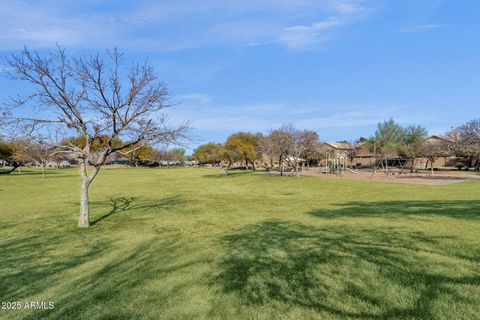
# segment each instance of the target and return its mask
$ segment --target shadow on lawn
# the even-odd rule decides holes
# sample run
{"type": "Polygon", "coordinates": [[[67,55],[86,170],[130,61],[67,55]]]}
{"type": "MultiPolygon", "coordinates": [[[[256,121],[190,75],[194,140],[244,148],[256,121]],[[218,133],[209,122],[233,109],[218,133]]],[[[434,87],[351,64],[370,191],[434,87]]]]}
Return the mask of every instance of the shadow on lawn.
{"type": "MultiPolygon", "coordinates": [[[[0,242],[0,301],[19,301],[24,302],[34,297],[35,301],[53,301],[56,305],[54,310],[30,310],[21,319],[135,319],[150,318],[145,313],[158,310],[178,291],[188,291],[189,286],[194,286],[195,282],[189,276],[176,281],[168,291],[151,287],[153,281],[166,281],[172,273],[193,274],[197,264],[210,263],[211,257],[203,257],[189,247],[188,243],[180,242],[176,235],[166,228],[135,245],[125,245],[117,244],[118,238],[110,231],[108,235],[101,229],[93,228],[85,230],[63,230],[59,229],[39,230],[35,233],[19,235],[12,239],[0,242]]],[[[115,198],[105,203],[113,207],[108,215],[131,210],[155,210],[169,208],[185,202],[180,197],[170,197],[157,201],[141,201],[135,198],[115,198]]],[[[18,310],[1,312],[0,317],[18,318],[18,310]]],[[[104,215],[95,222],[108,217],[104,215]]]]}
{"type": "MultiPolygon", "coordinates": [[[[47,170],[45,174],[46,179],[47,178],[65,178],[78,177],[78,174],[75,174],[71,172],[73,171],[68,171],[68,172],[60,170],[47,170]]],[[[35,176],[42,177],[43,175],[41,171],[39,170],[32,171],[23,169],[21,172],[17,171],[12,172],[4,175],[5,177],[14,176],[35,176]]]]}
{"type": "Polygon", "coordinates": [[[99,243],[95,245],[91,245],[86,248],[78,248],[70,247],[72,253],[62,257],[55,257],[54,253],[59,243],[66,242],[64,238],[51,232],[45,232],[38,235],[29,235],[9,240],[0,244],[0,301],[22,301],[26,297],[38,294],[46,290],[51,284],[58,274],[68,269],[72,269],[89,261],[109,248],[108,243],[99,243]]]}
{"type": "Polygon", "coordinates": [[[97,202],[92,202],[92,207],[98,207],[111,206],[110,211],[103,215],[91,221],[92,226],[111,216],[115,214],[132,211],[144,211],[170,209],[186,203],[188,202],[180,196],[172,196],[158,200],[143,200],[136,197],[124,197],[110,198],[109,201],[97,202]]]}
{"type": "Polygon", "coordinates": [[[250,175],[255,172],[251,170],[232,170],[228,171],[228,174],[226,175],[224,170],[220,169],[217,173],[212,174],[208,174],[201,176],[204,178],[211,178],[218,179],[225,178],[223,179],[235,178],[244,176],[249,175],[250,175]]]}
{"type": "Polygon", "coordinates": [[[100,268],[80,274],[76,274],[74,279],[64,279],[65,282],[61,284],[62,290],[56,294],[55,309],[51,310],[35,310],[23,319],[42,319],[47,318],[62,319],[139,319],[158,318],[158,314],[166,308],[171,298],[195,285],[195,281],[188,277],[181,277],[182,274],[189,274],[200,264],[206,264],[211,262],[208,257],[195,257],[195,253],[185,251],[185,247],[173,239],[167,240],[163,237],[156,237],[124,251],[122,255],[108,260],[100,268]],[[154,284],[170,280],[173,273],[177,276],[175,283],[166,289],[154,284]],[[151,316],[151,312],[157,313],[157,317],[151,316]]]}
{"type": "MultiPolygon", "coordinates": [[[[478,271],[479,255],[474,255],[476,248],[471,248],[465,260],[461,260],[463,270],[459,272],[458,265],[459,261],[452,248],[452,259],[448,254],[448,242],[455,240],[449,237],[437,237],[418,232],[412,232],[391,228],[380,230],[376,228],[368,229],[345,226],[317,228],[301,224],[283,222],[274,220],[248,226],[236,233],[222,238],[230,253],[220,265],[222,271],[214,277],[214,285],[221,282],[224,292],[237,294],[249,305],[267,305],[272,302],[323,312],[336,316],[366,319],[435,319],[442,312],[455,310],[451,304],[439,312],[437,303],[441,300],[456,304],[457,312],[462,310],[462,304],[469,304],[472,311],[479,302],[462,295],[462,286],[473,286],[480,290],[480,275],[478,271]]],[[[455,314],[450,314],[448,318],[455,318],[455,314]]]]}
{"type": "Polygon", "coordinates": [[[440,201],[393,201],[371,202],[351,202],[336,204],[339,209],[331,210],[315,210],[309,213],[320,218],[360,217],[370,217],[374,216],[393,217],[402,217],[413,215],[418,216],[435,215],[463,219],[480,219],[480,200],[460,200],[440,201]]]}

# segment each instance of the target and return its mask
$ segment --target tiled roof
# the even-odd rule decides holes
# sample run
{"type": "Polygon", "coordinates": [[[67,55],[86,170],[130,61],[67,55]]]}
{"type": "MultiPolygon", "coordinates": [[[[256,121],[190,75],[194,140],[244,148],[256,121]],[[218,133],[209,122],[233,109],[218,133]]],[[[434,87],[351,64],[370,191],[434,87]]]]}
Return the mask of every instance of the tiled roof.
{"type": "Polygon", "coordinates": [[[335,149],[340,150],[349,150],[353,149],[352,145],[348,144],[350,143],[338,142],[325,142],[325,144],[335,149]]]}

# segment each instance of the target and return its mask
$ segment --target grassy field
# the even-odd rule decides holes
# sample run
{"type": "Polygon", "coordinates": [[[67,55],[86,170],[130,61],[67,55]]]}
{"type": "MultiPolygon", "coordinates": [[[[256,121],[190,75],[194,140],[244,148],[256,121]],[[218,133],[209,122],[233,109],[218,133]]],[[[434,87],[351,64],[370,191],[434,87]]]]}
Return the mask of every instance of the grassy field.
{"type": "Polygon", "coordinates": [[[76,169],[51,170],[44,180],[36,170],[0,177],[0,301],[54,301],[55,310],[0,311],[1,319],[386,319],[480,319],[480,181],[431,186],[355,181],[310,177],[285,177],[239,172],[226,177],[214,169],[189,168],[169,169],[127,169],[102,170],[91,189],[92,227],[85,230],[76,229],[78,209],[78,178],[76,169]]]}

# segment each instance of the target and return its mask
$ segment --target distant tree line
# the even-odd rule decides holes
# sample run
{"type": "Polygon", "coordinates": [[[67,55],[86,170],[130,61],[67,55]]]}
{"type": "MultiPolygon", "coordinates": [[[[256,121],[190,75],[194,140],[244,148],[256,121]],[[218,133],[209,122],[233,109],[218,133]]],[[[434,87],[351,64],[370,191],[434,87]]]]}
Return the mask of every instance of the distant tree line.
{"type": "MultiPolygon", "coordinates": [[[[241,132],[230,135],[223,144],[212,142],[201,145],[194,151],[192,158],[197,160],[202,164],[210,164],[216,166],[223,166],[227,172],[236,164],[255,170],[259,164],[269,169],[273,168],[275,162],[282,176],[287,168],[291,168],[298,174],[300,163],[304,163],[308,166],[312,163],[317,162],[324,157],[325,151],[321,148],[322,144],[317,133],[313,131],[296,129],[293,125],[287,124],[277,129],[271,130],[268,134],[241,132]],[[264,163],[267,158],[269,163],[264,163]]],[[[362,137],[353,143],[353,148],[349,151],[348,158],[353,159],[356,155],[357,146],[365,146],[377,159],[376,167],[383,164],[386,159],[394,157],[407,161],[410,165],[410,170],[414,170],[418,158],[428,159],[426,164],[433,173],[435,161],[441,157],[454,156],[464,158],[468,166],[480,170],[480,119],[470,121],[453,129],[437,139],[429,139],[428,132],[423,126],[415,125],[403,127],[392,119],[377,124],[377,129],[371,137],[367,138],[362,137]]],[[[337,141],[344,143],[348,141],[337,141]]]]}
{"type": "Polygon", "coordinates": [[[256,170],[257,165],[262,165],[268,169],[272,168],[275,162],[279,164],[279,170],[281,175],[283,175],[286,167],[290,167],[298,174],[300,163],[309,160],[316,151],[319,143],[319,138],[317,132],[297,129],[290,124],[271,131],[266,135],[259,133],[238,132],[229,136],[224,143],[216,143],[212,142],[202,145],[195,149],[192,158],[197,160],[202,164],[210,164],[217,166],[224,164],[226,173],[237,163],[242,165],[246,168],[250,168],[256,170]],[[269,159],[268,163],[263,162],[267,158],[269,159]]]}
{"type": "MultiPolygon", "coordinates": [[[[53,143],[45,139],[23,140],[18,139],[0,140],[0,166],[4,170],[0,170],[0,174],[7,174],[28,165],[35,165],[41,167],[42,171],[42,176],[45,177],[46,167],[54,164],[57,169],[66,163],[70,165],[77,165],[78,161],[73,157],[64,151],[64,146],[72,144],[80,148],[84,148],[85,142],[82,136],[65,140],[58,144],[53,143]]],[[[157,149],[148,144],[133,144],[127,148],[119,150],[111,155],[106,159],[106,163],[114,163],[119,162],[123,163],[122,159],[126,160],[127,164],[134,166],[156,166],[173,164],[175,165],[187,162],[190,158],[185,155],[185,149],[181,148],[174,148],[170,150],[162,149],[157,149]]],[[[93,152],[99,152],[104,146],[105,140],[99,138],[91,147],[93,152]]],[[[120,145],[126,143],[116,139],[111,145],[120,145]]]]}

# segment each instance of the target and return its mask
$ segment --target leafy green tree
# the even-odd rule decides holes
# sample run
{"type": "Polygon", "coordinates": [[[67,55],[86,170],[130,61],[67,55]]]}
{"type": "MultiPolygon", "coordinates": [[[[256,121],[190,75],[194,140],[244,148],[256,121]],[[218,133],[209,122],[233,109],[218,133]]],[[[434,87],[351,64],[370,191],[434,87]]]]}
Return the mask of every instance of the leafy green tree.
{"type": "Polygon", "coordinates": [[[204,144],[195,149],[192,158],[198,161],[202,164],[206,164],[219,165],[225,158],[225,150],[221,144],[213,143],[215,142],[209,142],[211,143],[204,144]]]}
{"type": "Polygon", "coordinates": [[[130,162],[132,164],[136,167],[138,167],[138,165],[141,161],[145,161],[149,160],[153,153],[153,148],[151,145],[147,144],[141,144],[137,143],[130,146],[129,147],[118,151],[119,154],[125,156],[130,162]]]}
{"type": "Polygon", "coordinates": [[[228,154],[231,158],[236,159],[243,160],[247,167],[250,163],[255,171],[256,168],[255,165],[255,161],[259,158],[258,147],[259,143],[259,139],[257,135],[250,133],[240,132],[230,135],[224,145],[224,147],[228,154]]]}
{"type": "Polygon", "coordinates": [[[2,161],[4,165],[11,167],[9,170],[5,170],[0,172],[0,174],[8,174],[13,172],[17,169],[21,169],[21,167],[25,165],[31,159],[21,152],[23,145],[27,144],[27,141],[16,140],[8,141],[10,142],[0,140],[0,161],[2,161]]]}
{"type": "Polygon", "coordinates": [[[412,125],[407,127],[403,127],[397,123],[392,119],[390,119],[378,124],[373,137],[366,141],[366,145],[369,147],[370,151],[374,151],[377,156],[381,159],[383,159],[389,154],[395,154],[407,158],[411,161],[411,169],[414,169],[416,159],[420,156],[423,151],[423,145],[428,136],[427,130],[423,127],[419,125],[412,125]]]}
{"type": "Polygon", "coordinates": [[[379,158],[383,162],[384,157],[390,153],[395,153],[398,149],[398,144],[402,141],[403,133],[403,128],[392,119],[389,120],[386,120],[380,123],[378,123],[377,128],[373,136],[365,142],[365,146],[369,148],[370,151],[374,153],[376,159],[375,162],[375,171],[377,167],[377,162],[379,158]]]}
{"type": "Polygon", "coordinates": [[[377,152],[383,155],[397,150],[398,144],[402,142],[404,132],[403,128],[392,119],[382,122],[377,125],[377,129],[374,134],[373,140],[376,144],[377,152]]]}
{"type": "Polygon", "coordinates": [[[400,143],[398,147],[399,151],[398,153],[403,156],[407,158],[411,161],[411,168],[412,172],[415,168],[416,159],[422,155],[423,145],[427,142],[425,142],[428,137],[427,129],[419,125],[412,125],[403,129],[402,143],[400,143]]]}

